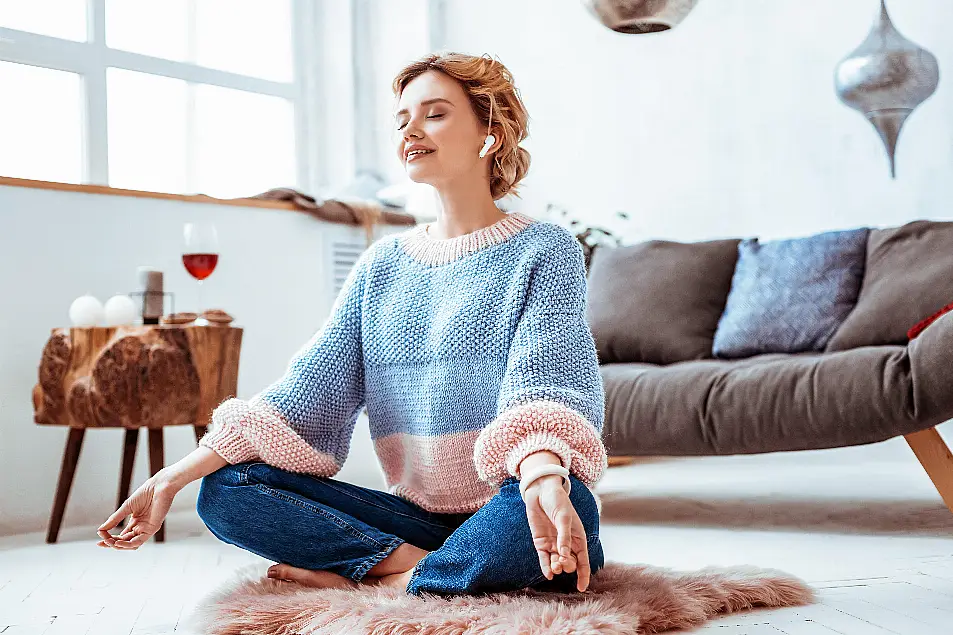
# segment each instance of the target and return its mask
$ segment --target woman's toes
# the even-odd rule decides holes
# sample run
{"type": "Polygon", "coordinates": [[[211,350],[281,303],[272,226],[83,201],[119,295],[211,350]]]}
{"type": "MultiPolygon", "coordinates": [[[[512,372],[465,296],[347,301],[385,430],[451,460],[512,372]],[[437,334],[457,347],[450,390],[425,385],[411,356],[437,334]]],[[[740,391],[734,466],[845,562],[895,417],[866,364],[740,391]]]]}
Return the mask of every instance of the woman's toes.
{"type": "Polygon", "coordinates": [[[303,569],[284,564],[278,564],[268,568],[269,577],[292,581],[305,586],[316,588],[356,587],[357,583],[350,579],[328,571],[303,569]]]}

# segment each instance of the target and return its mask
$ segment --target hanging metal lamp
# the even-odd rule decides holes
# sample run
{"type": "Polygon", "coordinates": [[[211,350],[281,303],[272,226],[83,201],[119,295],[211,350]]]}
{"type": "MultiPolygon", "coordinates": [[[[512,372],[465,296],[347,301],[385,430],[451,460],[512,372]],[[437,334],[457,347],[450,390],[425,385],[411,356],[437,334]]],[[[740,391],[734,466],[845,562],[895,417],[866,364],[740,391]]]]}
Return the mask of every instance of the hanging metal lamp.
{"type": "Polygon", "coordinates": [[[640,34],[666,31],[679,24],[698,2],[698,0],[582,0],[588,9],[607,27],[617,32],[629,34],[640,34]]]}
{"type": "Polygon", "coordinates": [[[888,154],[891,178],[895,178],[895,152],[898,138],[903,124],[916,107],[932,95],[938,86],[939,75],[937,59],[933,54],[902,36],[893,25],[886,10],[885,1],[881,0],[879,14],[871,31],[861,45],[838,64],[835,70],[835,89],[841,101],[864,114],[878,132],[888,154]]]}

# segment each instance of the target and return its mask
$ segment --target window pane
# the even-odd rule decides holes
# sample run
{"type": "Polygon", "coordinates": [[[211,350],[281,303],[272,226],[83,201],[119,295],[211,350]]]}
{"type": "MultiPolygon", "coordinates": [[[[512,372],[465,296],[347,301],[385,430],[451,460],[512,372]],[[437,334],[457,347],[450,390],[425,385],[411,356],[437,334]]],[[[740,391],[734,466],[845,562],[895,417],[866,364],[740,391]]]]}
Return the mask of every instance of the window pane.
{"type": "Polygon", "coordinates": [[[77,41],[87,41],[86,9],[86,0],[0,0],[0,26],[45,35],[77,41]]]}
{"type": "Polygon", "coordinates": [[[106,0],[106,47],[182,62],[188,60],[188,17],[187,0],[106,0]]]}
{"type": "Polygon", "coordinates": [[[185,81],[111,68],[107,72],[109,184],[114,187],[176,193],[186,192],[187,184],[187,87],[185,81]]]}
{"type": "Polygon", "coordinates": [[[79,183],[83,175],[83,136],[81,79],[78,74],[0,61],[0,171],[0,175],[32,179],[79,183]]]}
{"type": "Polygon", "coordinates": [[[197,50],[197,63],[204,66],[277,81],[290,82],[293,78],[291,9],[290,0],[197,0],[196,42],[197,50]]]}
{"type": "Polygon", "coordinates": [[[290,101],[275,97],[199,84],[196,88],[196,192],[219,197],[236,197],[253,195],[275,187],[296,187],[296,172],[293,105],[290,101]]]}
{"type": "Polygon", "coordinates": [[[146,55],[177,61],[187,61],[187,25],[188,21],[187,0],[106,0],[106,42],[109,47],[146,55]]]}

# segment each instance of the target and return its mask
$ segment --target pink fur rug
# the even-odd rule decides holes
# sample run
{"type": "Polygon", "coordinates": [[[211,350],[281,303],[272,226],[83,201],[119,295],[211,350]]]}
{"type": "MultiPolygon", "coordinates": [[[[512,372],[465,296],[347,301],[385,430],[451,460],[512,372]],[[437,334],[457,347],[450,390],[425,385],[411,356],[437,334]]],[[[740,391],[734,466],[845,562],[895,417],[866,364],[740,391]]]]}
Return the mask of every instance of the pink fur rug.
{"type": "Polygon", "coordinates": [[[395,588],[315,589],[264,577],[259,564],[240,568],[228,583],[204,597],[189,617],[187,626],[207,635],[324,635],[328,634],[415,635],[539,635],[560,634],[635,635],[696,626],[714,615],[758,607],[784,607],[812,603],[814,591],[800,579],[777,570],[752,567],[705,568],[691,573],[646,566],[609,562],[593,575],[587,592],[568,594],[538,592],[530,590],[481,596],[417,597],[395,588]]]}

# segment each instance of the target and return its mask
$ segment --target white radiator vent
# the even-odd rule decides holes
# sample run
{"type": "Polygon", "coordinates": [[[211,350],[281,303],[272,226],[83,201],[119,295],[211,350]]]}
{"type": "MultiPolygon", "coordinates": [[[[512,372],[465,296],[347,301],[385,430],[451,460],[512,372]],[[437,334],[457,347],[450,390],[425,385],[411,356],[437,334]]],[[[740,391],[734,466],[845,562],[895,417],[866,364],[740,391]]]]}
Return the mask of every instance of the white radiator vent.
{"type": "Polygon", "coordinates": [[[355,241],[341,240],[331,240],[331,264],[330,268],[331,276],[332,299],[337,297],[341,290],[348,274],[366,248],[366,240],[355,241]]]}

